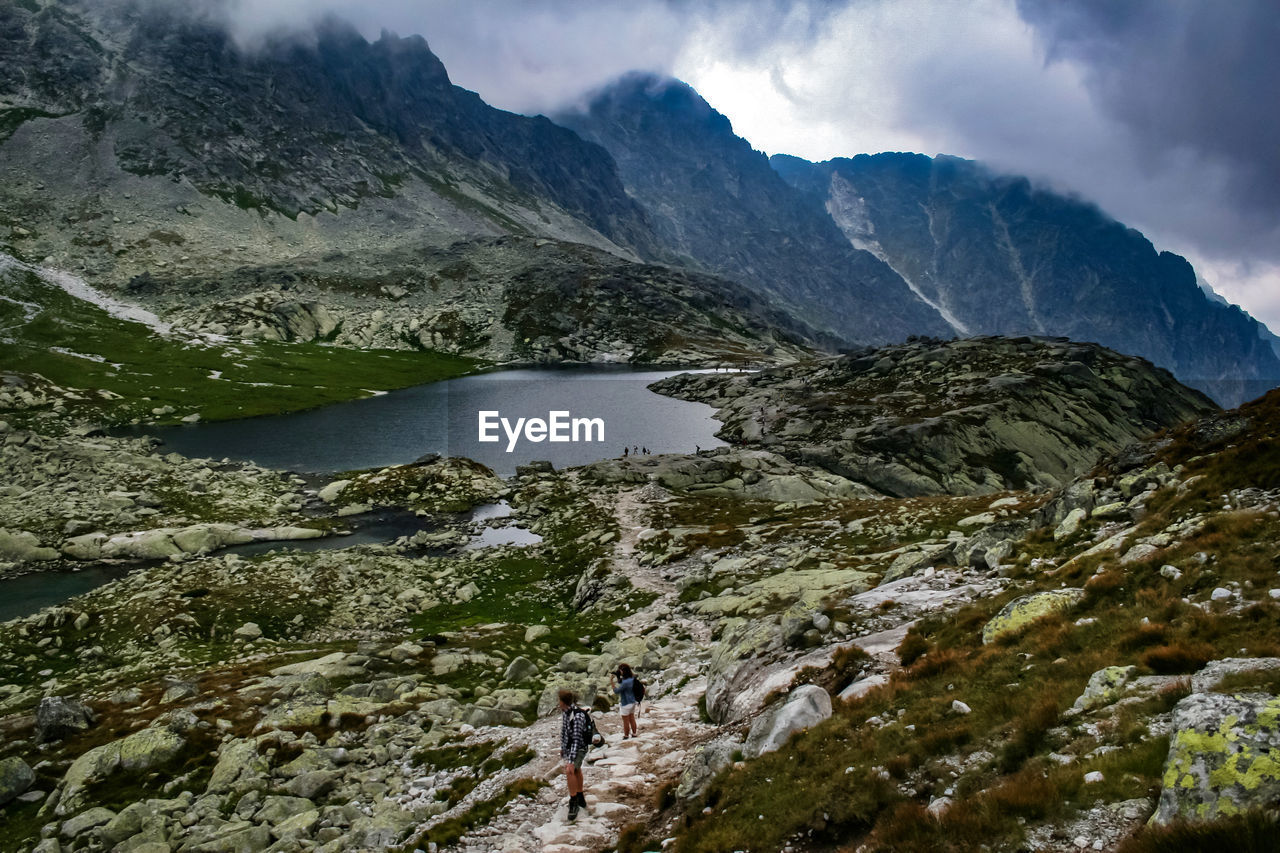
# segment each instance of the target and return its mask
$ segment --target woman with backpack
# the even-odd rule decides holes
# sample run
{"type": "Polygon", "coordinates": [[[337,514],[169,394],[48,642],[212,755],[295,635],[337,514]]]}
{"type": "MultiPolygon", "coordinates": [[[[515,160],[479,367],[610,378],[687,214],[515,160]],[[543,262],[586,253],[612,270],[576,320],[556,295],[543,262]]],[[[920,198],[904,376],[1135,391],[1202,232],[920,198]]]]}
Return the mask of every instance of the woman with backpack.
{"type": "Polygon", "coordinates": [[[613,692],[619,696],[621,713],[624,732],[623,739],[637,737],[637,728],[635,716],[638,706],[644,695],[644,686],[635,676],[629,665],[622,662],[611,675],[611,680],[616,682],[613,687],[613,692]]]}

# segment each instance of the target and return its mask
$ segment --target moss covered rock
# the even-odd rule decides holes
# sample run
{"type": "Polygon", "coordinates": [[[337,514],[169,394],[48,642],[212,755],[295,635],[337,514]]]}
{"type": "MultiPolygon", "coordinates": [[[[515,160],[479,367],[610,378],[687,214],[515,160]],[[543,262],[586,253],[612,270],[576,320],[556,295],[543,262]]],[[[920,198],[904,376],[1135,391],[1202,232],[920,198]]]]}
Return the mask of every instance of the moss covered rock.
{"type": "Polygon", "coordinates": [[[144,771],[165,765],[181,752],[186,743],[183,736],[163,727],[152,727],[135,733],[123,739],[100,746],[81,755],[69,768],[61,784],[62,788],[56,812],[59,816],[75,814],[85,806],[89,788],[119,771],[144,771]]]}
{"type": "Polygon", "coordinates": [[[1136,666],[1110,666],[1093,673],[1085,689],[1072,706],[1072,710],[1077,713],[1108,705],[1116,701],[1123,694],[1128,683],[1135,677],[1137,670],[1136,666]]]}
{"type": "Polygon", "coordinates": [[[1280,697],[1252,694],[1234,696],[1208,693],[1188,696],[1176,705],[1173,716],[1174,731],[1163,775],[1161,796],[1152,822],[1162,824],[1179,818],[1206,820],[1238,814],[1253,808],[1270,806],[1280,798],[1280,697]]]}
{"type": "Polygon", "coordinates": [[[1036,593],[1020,597],[1008,603],[983,628],[982,636],[984,644],[990,643],[1001,636],[1019,631],[1039,618],[1057,612],[1068,610],[1083,598],[1085,591],[1076,587],[1036,593]]]}

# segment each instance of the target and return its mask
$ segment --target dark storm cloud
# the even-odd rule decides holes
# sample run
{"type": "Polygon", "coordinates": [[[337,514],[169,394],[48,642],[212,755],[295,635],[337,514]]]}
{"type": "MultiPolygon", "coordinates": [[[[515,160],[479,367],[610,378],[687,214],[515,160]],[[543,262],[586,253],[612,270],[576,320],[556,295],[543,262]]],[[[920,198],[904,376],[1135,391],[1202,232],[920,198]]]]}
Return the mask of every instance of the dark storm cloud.
{"type": "Polygon", "coordinates": [[[1189,151],[1226,170],[1229,191],[1245,212],[1259,216],[1261,225],[1272,226],[1280,207],[1280,113],[1275,107],[1280,78],[1280,7],[1272,0],[1230,0],[1226,2],[1188,2],[1176,0],[1129,0],[1119,3],[1108,0],[1019,0],[1019,12],[1044,38],[1049,61],[1076,61],[1087,70],[1086,80],[1102,109],[1127,127],[1142,150],[1157,159],[1189,151]]]}
{"type": "Polygon", "coordinates": [[[225,5],[233,31],[248,45],[260,43],[262,36],[284,29],[304,30],[325,15],[338,15],[373,39],[385,28],[403,35],[422,34],[460,84],[476,90],[496,106],[523,112],[549,112],[634,69],[671,74],[678,56],[698,32],[714,27],[717,49],[737,57],[749,57],[772,48],[780,40],[810,40],[841,2],[792,2],[788,0],[572,0],[469,0],[465,3],[442,0],[204,0],[225,5]]]}

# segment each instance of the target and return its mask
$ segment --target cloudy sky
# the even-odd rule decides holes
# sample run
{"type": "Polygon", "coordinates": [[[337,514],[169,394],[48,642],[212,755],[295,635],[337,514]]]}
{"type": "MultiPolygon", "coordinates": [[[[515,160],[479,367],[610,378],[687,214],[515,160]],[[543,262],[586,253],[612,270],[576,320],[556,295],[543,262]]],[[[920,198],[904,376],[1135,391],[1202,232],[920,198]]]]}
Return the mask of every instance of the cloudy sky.
{"type": "Polygon", "coordinates": [[[338,12],[374,38],[381,28],[424,35],[457,84],[475,90],[493,105],[520,112],[552,112],[628,70],[664,71],[690,83],[758,149],[815,159],[888,150],[946,153],[977,159],[1095,201],[1111,215],[1145,232],[1158,247],[1185,254],[1214,288],[1280,332],[1280,112],[1274,108],[1280,84],[1280,4],[1267,0],[735,0],[231,0],[239,5],[237,25],[246,40],[277,25],[297,25],[326,12],[338,12]]]}

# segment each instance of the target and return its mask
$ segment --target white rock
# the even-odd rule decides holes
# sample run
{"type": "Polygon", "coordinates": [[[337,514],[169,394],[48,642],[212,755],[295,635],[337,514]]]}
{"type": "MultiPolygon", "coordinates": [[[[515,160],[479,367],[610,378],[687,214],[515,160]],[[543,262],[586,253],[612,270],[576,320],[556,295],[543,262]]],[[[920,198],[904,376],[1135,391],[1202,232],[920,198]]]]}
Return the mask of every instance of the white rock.
{"type": "Polygon", "coordinates": [[[335,480],[319,490],[318,497],[326,503],[333,503],[344,488],[350,484],[351,480],[335,480]]]}
{"type": "Polygon", "coordinates": [[[261,638],[263,633],[260,627],[256,623],[248,622],[236,629],[233,633],[235,637],[246,640],[255,640],[261,638]]]}
{"type": "Polygon", "coordinates": [[[1211,599],[1214,601],[1224,601],[1233,597],[1232,591],[1223,587],[1218,587],[1213,590],[1211,594],[1211,599]]]}
{"type": "Polygon", "coordinates": [[[1084,781],[1087,784],[1097,784],[1103,782],[1105,779],[1104,774],[1100,771],[1092,771],[1085,774],[1084,781]]]}
{"type": "Polygon", "coordinates": [[[928,813],[936,819],[940,819],[951,807],[953,803],[952,799],[944,796],[933,800],[926,809],[928,813]]]}
{"type": "Polygon", "coordinates": [[[963,715],[970,714],[972,709],[965,703],[959,700],[953,700],[951,708],[953,712],[963,715]]]}
{"type": "Polygon", "coordinates": [[[785,704],[771,709],[760,715],[752,726],[744,750],[749,757],[754,757],[777,750],[785,744],[794,733],[811,727],[830,717],[832,713],[832,705],[830,697],[824,689],[816,685],[804,685],[793,690],[785,704]]]}
{"type": "Polygon", "coordinates": [[[1077,531],[1080,525],[1087,516],[1086,511],[1082,508],[1072,509],[1055,529],[1053,536],[1055,541],[1069,537],[1077,531]]]}
{"type": "Polygon", "coordinates": [[[876,674],[854,682],[839,693],[838,698],[843,701],[848,701],[862,696],[874,689],[888,683],[889,677],[883,674],[876,674]]]}

